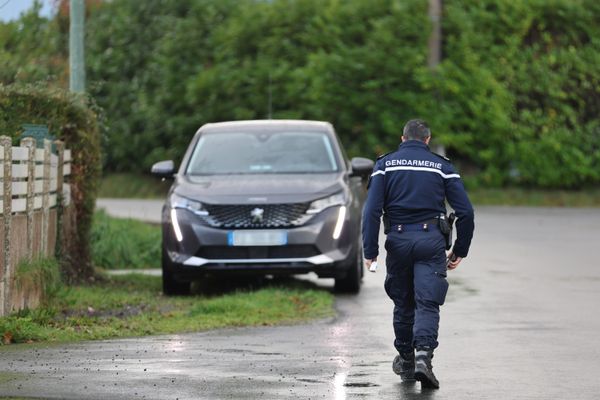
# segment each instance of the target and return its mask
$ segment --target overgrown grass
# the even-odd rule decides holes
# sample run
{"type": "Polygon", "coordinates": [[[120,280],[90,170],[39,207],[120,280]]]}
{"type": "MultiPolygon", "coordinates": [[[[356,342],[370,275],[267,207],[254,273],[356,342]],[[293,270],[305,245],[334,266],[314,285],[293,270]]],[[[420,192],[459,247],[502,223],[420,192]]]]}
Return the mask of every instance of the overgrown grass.
{"type": "Polygon", "coordinates": [[[292,323],[333,315],[333,295],[327,291],[315,288],[312,284],[293,280],[286,284],[265,283],[253,288],[244,283],[227,287],[213,281],[206,286],[211,288],[211,295],[202,294],[186,297],[166,297],[161,294],[161,277],[133,274],[107,278],[103,281],[90,286],[64,287],[57,292],[55,298],[45,307],[35,310],[26,310],[0,319],[0,331],[5,343],[59,342],[199,331],[217,328],[292,323]]]}
{"type": "Polygon", "coordinates": [[[149,175],[126,173],[113,173],[104,176],[101,180],[98,196],[100,198],[121,198],[164,199],[171,184],[169,180],[162,181],[149,175]]]}
{"type": "Polygon", "coordinates": [[[58,262],[53,258],[42,258],[33,260],[20,262],[16,269],[14,278],[17,290],[33,290],[33,288],[40,288],[43,303],[48,299],[53,298],[61,286],[59,267],[58,262]]]}
{"type": "Polygon", "coordinates": [[[91,233],[92,260],[95,266],[105,269],[125,269],[160,268],[161,250],[161,227],[134,220],[109,217],[104,211],[97,211],[94,216],[91,233]]]}

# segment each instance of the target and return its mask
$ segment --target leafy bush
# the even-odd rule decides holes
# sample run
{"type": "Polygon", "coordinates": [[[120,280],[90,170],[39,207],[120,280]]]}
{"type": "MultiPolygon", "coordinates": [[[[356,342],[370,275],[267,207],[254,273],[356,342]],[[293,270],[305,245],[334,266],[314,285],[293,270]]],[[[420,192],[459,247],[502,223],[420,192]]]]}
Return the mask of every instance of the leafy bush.
{"type": "Polygon", "coordinates": [[[146,169],[159,158],[180,158],[191,135],[202,123],[221,120],[262,118],[269,117],[269,95],[274,118],[300,118],[328,120],[334,123],[351,154],[375,155],[396,148],[404,121],[418,116],[430,121],[435,136],[470,176],[469,183],[496,186],[512,183],[550,187],[576,187],[600,181],[599,89],[600,63],[599,33],[600,6],[594,0],[569,1],[455,0],[444,2],[444,62],[433,72],[426,68],[428,26],[426,2],[413,0],[399,1],[388,0],[362,1],[279,0],[268,2],[187,1],[181,2],[145,2],[142,12],[128,2],[114,2],[100,9],[89,25],[95,32],[100,25],[111,27],[99,35],[90,35],[94,63],[89,77],[100,82],[94,92],[100,102],[115,113],[110,166],[119,169],[131,168],[146,169]],[[133,55],[117,46],[124,41],[139,49],[133,55]],[[137,154],[130,153],[134,147],[144,149],[137,154]],[[119,145],[132,140],[137,146],[119,145]]]}
{"type": "Polygon", "coordinates": [[[72,163],[70,180],[73,205],[75,209],[76,228],[64,242],[70,245],[63,250],[62,259],[63,272],[68,280],[78,280],[90,278],[93,274],[89,250],[89,235],[92,215],[94,208],[101,163],[100,158],[99,110],[91,100],[56,89],[46,89],[33,86],[0,85],[0,133],[13,137],[16,143],[23,131],[22,124],[26,123],[43,124],[48,126],[51,134],[64,141],[67,148],[72,150],[72,163]]]}
{"type": "Polygon", "coordinates": [[[203,115],[201,107],[186,100],[186,89],[192,79],[211,62],[214,45],[212,35],[237,6],[237,0],[204,1],[188,0],[169,1],[151,0],[141,2],[121,1],[107,2],[87,21],[86,28],[88,32],[86,45],[87,65],[90,92],[103,108],[110,111],[108,137],[105,144],[107,169],[122,171],[146,171],[153,162],[167,158],[178,159],[182,156],[191,136],[206,119],[203,115]]]}
{"type": "Polygon", "coordinates": [[[92,259],[95,266],[108,269],[160,268],[161,252],[161,234],[160,227],[151,225],[138,221],[126,219],[119,219],[110,217],[103,211],[99,211],[94,214],[91,236],[92,259]]]}
{"type": "MultiPolygon", "coordinates": [[[[404,121],[417,116],[431,122],[435,141],[443,143],[471,185],[494,186],[517,184],[524,186],[576,188],[600,182],[600,3],[595,0],[444,0],[443,27],[443,62],[432,72],[426,65],[429,24],[425,0],[272,0],[151,0],[140,2],[114,0],[94,8],[87,22],[87,56],[90,93],[107,112],[110,128],[105,145],[107,170],[144,172],[159,159],[180,159],[191,136],[205,122],[258,118],[300,118],[332,121],[351,155],[374,156],[396,148],[404,121]]],[[[0,73],[0,79],[34,80],[46,72],[60,82],[60,69],[44,53],[35,57],[10,57],[9,70],[20,62],[40,66],[30,74],[0,73]]],[[[25,52],[27,33],[12,25],[0,31],[0,48],[7,54],[25,52]]],[[[66,32],[31,14],[24,21],[32,31],[35,25],[53,40],[47,51],[65,55],[59,44],[66,32]]]]}
{"type": "Polygon", "coordinates": [[[445,59],[441,68],[443,78],[442,95],[447,105],[437,117],[436,125],[449,139],[451,131],[464,139],[457,142],[446,140],[453,153],[464,156],[478,168],[480,184],[493,185],[514,182],[529,186],[573,188],[600,181],[600,43],[600,3],[593,0],[517,0],[455,0],[445,2],[445,59]]]}
{"type": "Polygon", "coordinates": [[[68,37],[61,32],[57,21],[48,19],[39,15],[42,6],[40,1],[36,1],[30,10],[24,12],[19,20],[7,22],[0,22],[0,82],[6,85],[14,83],[33,82],[45,82],[61,86],[68,85],[68,66],[67,51],[68,37]]]}

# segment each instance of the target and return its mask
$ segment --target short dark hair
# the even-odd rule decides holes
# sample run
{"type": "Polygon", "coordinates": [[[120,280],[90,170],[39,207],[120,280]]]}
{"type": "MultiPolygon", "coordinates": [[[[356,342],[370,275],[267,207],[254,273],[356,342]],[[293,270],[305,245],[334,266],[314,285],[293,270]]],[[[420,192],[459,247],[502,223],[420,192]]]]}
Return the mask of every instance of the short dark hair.
{"type": "Polygon", "coordinates": [[[424,120],[414,119],[407,122],[404,127],[403,132],[403,136],[408,140],[417,140],[424,141],[431,136],[431,132],[428,126],[424,120]]]}

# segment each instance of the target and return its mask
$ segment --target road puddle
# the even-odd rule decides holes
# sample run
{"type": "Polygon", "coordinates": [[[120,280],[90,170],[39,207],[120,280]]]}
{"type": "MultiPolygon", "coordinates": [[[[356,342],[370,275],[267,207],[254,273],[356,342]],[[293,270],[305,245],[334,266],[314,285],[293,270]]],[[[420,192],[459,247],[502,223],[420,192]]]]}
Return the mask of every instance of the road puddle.
{"type": "Polygon", "coordinates": [[[347,382],[343,385],[346,387],[357,388],[376,387],[380,385],[372,383],[364,382],[357,382],[349,383],[351,382],[347,382]]]}

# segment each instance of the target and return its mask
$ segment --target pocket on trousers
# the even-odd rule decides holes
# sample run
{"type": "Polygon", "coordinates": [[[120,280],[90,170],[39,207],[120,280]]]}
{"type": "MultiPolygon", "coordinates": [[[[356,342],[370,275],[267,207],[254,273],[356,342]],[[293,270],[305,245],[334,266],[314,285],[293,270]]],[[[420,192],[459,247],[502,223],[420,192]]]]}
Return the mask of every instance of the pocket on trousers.
{"type": "Polygon", "coordinates": [[[435,278],[434,291],[433,296],[434,294],[434,299],[439,305],[443,305],[445,303],[445,299],[448,291],[449,285],[446,279],[446,273],[435,272],[435,278]]]}
{"type": "Polygon", "coordinates": [[[386,274],[386,276],[384,284],[384,288],[386,293],[390,299],[394,300],[402,296],[402,293],[398,286],[397,278],[398,280],[398,278],[391,274],[386,274]]]}
{"type": "Polygon", "coordinates": [[[386,274],[384,285],[384,287],[385,291],[388,296],[388,297],[392,297],[391,290],[391,286],[390,288],[391,282],[391,276],[388,274],[386,274]]]}

